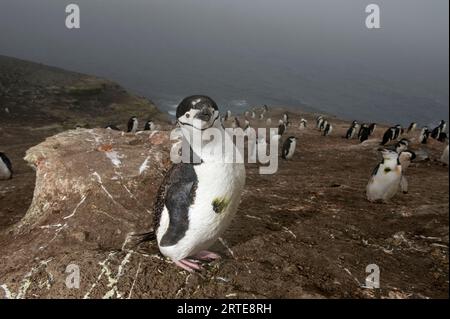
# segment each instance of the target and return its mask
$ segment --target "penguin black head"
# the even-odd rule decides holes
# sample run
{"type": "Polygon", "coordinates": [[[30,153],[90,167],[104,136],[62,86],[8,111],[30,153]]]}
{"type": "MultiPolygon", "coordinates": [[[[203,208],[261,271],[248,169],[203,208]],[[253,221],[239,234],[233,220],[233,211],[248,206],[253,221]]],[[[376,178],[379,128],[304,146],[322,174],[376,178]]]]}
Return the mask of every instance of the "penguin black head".
{"type": "Polygon", "coordinates": [[[399,159],[401,163],[403,163],[407,161],[411,162],[412,161],[416,158],[416,154],[412,151],[406,150],[408,151],[404,151],[399,154],[399,159]]]}
{"type": "Polygon", "coordinates": [[[203,130],[208,128],[213,127],[219,116],[218,106],[210,97],[201,95],[194,95],[186,98],[178,105],[176,113],[176,117],[179,124],[183,126],[187,125],[197,129],[203,130]]]}

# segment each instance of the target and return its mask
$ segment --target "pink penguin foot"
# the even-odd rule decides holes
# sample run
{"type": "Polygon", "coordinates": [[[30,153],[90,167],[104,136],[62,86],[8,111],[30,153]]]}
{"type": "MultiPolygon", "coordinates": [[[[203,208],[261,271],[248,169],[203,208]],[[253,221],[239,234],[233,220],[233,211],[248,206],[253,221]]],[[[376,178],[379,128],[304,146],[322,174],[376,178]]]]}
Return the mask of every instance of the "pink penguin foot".
{"type": "Polygon", "coordinates": [[[197,259],[205,261],[209,261],[219,259],[221,258],[220,255],[217,254],[206,250],[202,251],[201,251],[195,255],[193,257],[197,259]]]}
{"type": "Polygon", "coordinates": [[[174,261],[175,264],[180,267],[189,272],[193,272],[197,270],[197,271],[201,269],[201,268],[202,267],[195,262],[187,259],[181,259],[183,260],[174,261]]]}

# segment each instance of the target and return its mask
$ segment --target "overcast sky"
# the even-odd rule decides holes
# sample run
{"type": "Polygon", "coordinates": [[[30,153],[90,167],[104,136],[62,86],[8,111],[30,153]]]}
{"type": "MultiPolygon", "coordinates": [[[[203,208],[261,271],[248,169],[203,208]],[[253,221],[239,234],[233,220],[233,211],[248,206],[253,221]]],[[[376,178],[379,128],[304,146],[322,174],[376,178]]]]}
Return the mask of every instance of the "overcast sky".
{"type": "MultiPolygon", "coordinates": [[[[73,1],[51,0],[0,0],[0,54],[31,60],[110,78],[139,93],[162,100],[198,92],[210,93],[224,99],[249,99],[253,102],[263,102],[264,94],[271,95],[272,101],[294,105],[299,101],[317,105],[325,109],[337,99],[346,113],[353,112],[351,107],[346,111],[345,106],[355,99],[355,107],[372,101],[364,95],[376,95],[373,86],[385,86],[393,90],[390,94],[413,94],[436,102],[439,108],[448,107],[448,32],[449,0],[341,0],[83,0],[73,1]],[[79,4],[81,11],[81,30],[69,30],[65,28],[65,6],[71,2],[79,4]],[[365,7],[373,2],[381,7],[381,30],[368,30],[365,26],[365,7]],[[342,85],[330,96],[336,85],[342,85]],[[328,91],[321,97],[321,90],[328,91]]],[[[448,115],[448,110],[441,110],[442,115],[448,115]]]]}

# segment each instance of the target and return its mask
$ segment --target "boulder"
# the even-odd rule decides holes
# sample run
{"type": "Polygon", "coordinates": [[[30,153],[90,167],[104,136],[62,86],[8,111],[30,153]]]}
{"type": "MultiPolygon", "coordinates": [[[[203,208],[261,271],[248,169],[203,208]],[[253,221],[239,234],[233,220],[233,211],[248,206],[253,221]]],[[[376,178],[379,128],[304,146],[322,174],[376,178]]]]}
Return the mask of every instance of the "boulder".
{"type": "MultiPolygon", "coordinates": [[[[130,297],[135,273],[118,285],[120,277],[129,275],[124,266],[134,258],[135,266],[139,265],[140,258],[150,258],[135,251],[134,234],[146,232],[152,228],[153,206],[158,188],[171,163],[169,157],[171,145],[168,132],[142,132],[131,134],[105,129],[78,129],[64,132],[49,138],[27,151],[25,160],[36,169],[36,184],[32,203],[23,219],[0,235],[0,298],[95,297],[130,297]],[[75,277],[80,272],[80,286],[76,288],[75,277]],[[117,272],[111,267],[117,262],[117,272]]],[[[159,255],[154,255],[156,261],[162,259],[159,255]]]]}

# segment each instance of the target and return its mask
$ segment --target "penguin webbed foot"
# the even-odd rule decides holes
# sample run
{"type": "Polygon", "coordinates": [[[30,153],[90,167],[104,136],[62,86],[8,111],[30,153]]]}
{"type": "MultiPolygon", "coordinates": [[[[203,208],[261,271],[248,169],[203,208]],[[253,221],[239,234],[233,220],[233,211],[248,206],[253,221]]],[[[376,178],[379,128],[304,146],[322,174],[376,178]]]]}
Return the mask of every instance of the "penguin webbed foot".
{"type": "Polygon", "coordinates": [[[221,258],[221,256],[213,252],[212,252],[205,250],[203,251],[201,251],[195,255],[193,257],[200,260],[207,261],[211,261],[216,260],[221,258]]]}
{"type": "Polygon", "coordinates": [[[192,260],[188,259],[182,259],[180,260],[173,260],[174,263],[179,267],[189,272],[201,271],[201,265],[199,265],[197,261],[192,260]]]}

